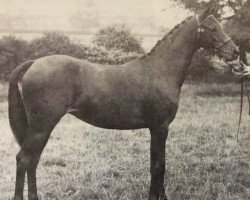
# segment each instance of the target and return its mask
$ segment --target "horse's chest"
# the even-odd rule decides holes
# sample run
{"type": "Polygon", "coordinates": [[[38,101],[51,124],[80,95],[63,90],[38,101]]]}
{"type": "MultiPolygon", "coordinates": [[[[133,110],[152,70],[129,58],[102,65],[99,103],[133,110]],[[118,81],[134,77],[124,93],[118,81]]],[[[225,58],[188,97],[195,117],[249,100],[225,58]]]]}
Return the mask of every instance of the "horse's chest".
{"type": "Polygon", "coordinates": [[[148,124],[151,126],[158,126],[164,124],[170,124],[173,120],[174,119],[178,108],[178,104],[176,103],[175,103],[168,98],[166,97],[167,98],[158,99],[144,100],[142,107],[143,114],[146,122],[148,124]]]}

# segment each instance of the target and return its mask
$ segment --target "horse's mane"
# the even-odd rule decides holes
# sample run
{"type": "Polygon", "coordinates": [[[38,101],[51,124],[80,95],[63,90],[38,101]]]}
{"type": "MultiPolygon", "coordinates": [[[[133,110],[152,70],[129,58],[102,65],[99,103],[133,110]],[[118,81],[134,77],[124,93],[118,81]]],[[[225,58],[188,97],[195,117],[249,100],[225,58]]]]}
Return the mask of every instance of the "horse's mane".
{"type": "Polygon", "coordinates": [[[176,31],[178,30],[192,18],[192,16],[191,16],[187,18],[180,23],[176,25],[176,26],[163,36],[163,38],[157,41],[156,45],[152,48],[150,52],[146,54],[141,58],[143,58],[151,54],[155,51],[156,47],[158,47],[161,43],[167,39],[168,39],[172,38],[170,37],[173,36],[176,31]]]}

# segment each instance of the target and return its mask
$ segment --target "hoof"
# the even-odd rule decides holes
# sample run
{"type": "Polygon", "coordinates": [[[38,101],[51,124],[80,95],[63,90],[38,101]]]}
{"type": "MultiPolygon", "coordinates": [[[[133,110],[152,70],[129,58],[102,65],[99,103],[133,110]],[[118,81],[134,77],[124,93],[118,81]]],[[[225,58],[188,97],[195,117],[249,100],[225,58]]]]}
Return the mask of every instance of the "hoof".
{"type": "Polygon", "coordinates": [[[29,200],[39,200],[38,196],[36,195],[38,194],[29,194],[28,197],[29,200]]]}
{"type": "Polygon", "coordinates": [[[147,200],[168,200],[166,196],[158,198],[156,197],[149,197],[149,199],[147,200]]]}
{"type": "Polygon", "coordinates": [[[166,195],[162,197],[161,196],[160,200],[168,200],[166,196],[166,195]]]}
{"type": "Polygon", "coordinates": [[[153,196],[150,195],[148,200],[168,200],[166,194],[162,195],[161,197],[157,197],[152,195],[153,196]]]}
{"type": "Polygon", "coordinates": [[[12,199],[15,200],[23,200],[23,197],[17,196],[16,196],[12,199]]]}

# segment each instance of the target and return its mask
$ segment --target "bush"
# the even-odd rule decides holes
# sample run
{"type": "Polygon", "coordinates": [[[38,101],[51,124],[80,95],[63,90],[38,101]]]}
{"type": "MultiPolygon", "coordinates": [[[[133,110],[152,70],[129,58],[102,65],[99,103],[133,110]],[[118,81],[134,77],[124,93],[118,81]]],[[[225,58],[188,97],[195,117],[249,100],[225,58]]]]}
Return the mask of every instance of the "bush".
{"type": "Polygon", "coordinates": [[[16,37],[12,36],[4,36],[0,41],[0,80],[4,80],[8,79],[8,76],[13,69],[25,60],[27,59],[30,53],[29,51],[29,47],[28,42],[21,39],[17,39],[16,37]]]}
{"type": "Polygon", "coordinates": [[[120,50],[106,50],[105,48],[96,46],[87,46],[79,44],[77,47],[79,53],[77,53],[75,54],[77,58],[83,59],[83,58],[95,63],[106,64],[114,64],[112,65],[119,64],[123,64],[129,61],[133,60],[142,56],[142,54],[140,54],[133,52],[124,52],[120,50]]]}
{"type": "Polygon", "coordinates": [[[140,57],[142,55],[134,52],[125,52],[121,50],[108,50],[103,47],[97,46],[88,46],[81,44],[72,42],[67,35],[60,32],[49,32],[44,34],[41,38],[37,38],[33,40],[29,43],[26,41],[18,39],[12,36],[3,37],[0,41],[0,80],[8,80],[9,75],[13,69],[26,60],[31,59],[36,59],[45,56],[52,55],[56,54],[67,55],[81,59],[86,59],[92,62],[104,64],[122,64],[132,60],[140,57]]]}
{"type": "Polygon", "coordinates": [[[121,24],[117,24],[115,25],[109,26],[100,30],[100,31],[96,33],[93,43],[97,45],[105,48],[108,50],[121,50],[125,52],[133,52],[141,54],[145,52],[141,46],[141,41],[136,38],[131,32],[131,30],[127,28],[124,24],[120,25],[121,24]]]}
{"type": "Polygon", "coordinates": [[[59,54],[72,56],[81,59],[86,59],[92,62],[100,63],[104,64],[106,63],[113,64],[121,64],[135,58],[137,58],[141,55],[131,52],[124,52],[120,50],[112,50],[108,51],[104,48],[99,46],[88,46],[81,44],[72,42],[69,37],[62,33],[58,32],[52,32],[48,33],[45,33],[43,37],[31,41],[30,46],[30,51],[33,53],[29,56],[33,59],[49,55],[59,54]]]}
{"type": "Polygon", "coordinates": [[[29,46],[31,54],[30,53],[30,58],[34,59],[39,58],[45,56],[57,54],[74,56],[76,49],[76,45],[70,41],[69,37],[66,35],[60,32],[47,32],[40,38],[34,39],[34,40],[30,42],[29,46]]]}

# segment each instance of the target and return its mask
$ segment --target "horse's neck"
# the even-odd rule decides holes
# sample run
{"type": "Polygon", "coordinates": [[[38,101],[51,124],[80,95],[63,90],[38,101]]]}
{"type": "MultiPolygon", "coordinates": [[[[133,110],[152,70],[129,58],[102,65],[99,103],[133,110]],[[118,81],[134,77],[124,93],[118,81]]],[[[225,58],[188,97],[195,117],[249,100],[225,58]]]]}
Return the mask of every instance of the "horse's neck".
{"type": "Polygon", "coordinates": [[[176,86],[181,86],[183,83],[187,69],[197,48],[198,48],[197,41],[197,22],[193,18],[184,24],[180,25],[180,27],[172,33],[174,34],[168,37],[170,38],[163,39],[160,44],[155,47],[155,50],[144,58],[148,66],[150,66],[149,69],[154,71],[159,74],[164,75],[167,81],[172,83],[170,84],[176,84],[176,86]]]}

